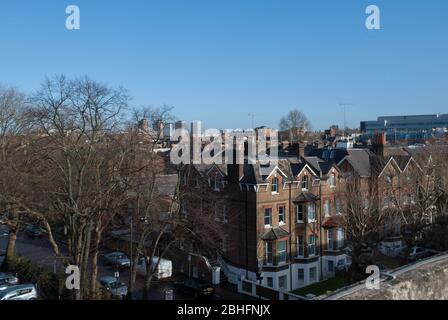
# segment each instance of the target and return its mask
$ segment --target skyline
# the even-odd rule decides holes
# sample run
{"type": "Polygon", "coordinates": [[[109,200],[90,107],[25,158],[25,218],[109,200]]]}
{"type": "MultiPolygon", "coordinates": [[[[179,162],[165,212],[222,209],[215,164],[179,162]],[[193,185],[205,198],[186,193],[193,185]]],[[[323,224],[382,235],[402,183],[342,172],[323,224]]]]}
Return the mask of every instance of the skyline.
{"type": "Polygon", "coordinates": [[[298,108],[308,116],[315,130],[322,130],[334,124],[343,126],[344,118],[341,103],[353,104],[347,110],[347,127],[358,127],[361,120],[373,120],[380,116],[446,113],[448,57],[448,45],[445,40],[448,28],[443,14],[448,11],[447,1],[434,0],[422,7],[415,3],[376,1],[319,1],[320,7],[313,1],[243,1],[187,1],[133,1],[126,6],[102,1],[48,1],[44,4],[20,0],[2,5],[0,11],[0,34],[6,49],[0,53],[1,83],[29,93],[37,89],[46,75],[65,74],[69,77],[87,75],[93,79],[114,86],[122,85],[130,91],[135,106],[168,104],[175,107],[174,112],[178,119],[187,121],[200,120],[208,127],[223,128],[249,128],[253,122],[249,114],[255,114],[255,126],[265,125],[276,128],[281,117],[290,110],[298,108]],[[81,30],[69,31],[65,29],[65,7],[72,4],[79,5],[81,12],[81,30]],[[364,25],[366,6],[373,3],[380,7],[382,30],[367,30],[364,25]]]}

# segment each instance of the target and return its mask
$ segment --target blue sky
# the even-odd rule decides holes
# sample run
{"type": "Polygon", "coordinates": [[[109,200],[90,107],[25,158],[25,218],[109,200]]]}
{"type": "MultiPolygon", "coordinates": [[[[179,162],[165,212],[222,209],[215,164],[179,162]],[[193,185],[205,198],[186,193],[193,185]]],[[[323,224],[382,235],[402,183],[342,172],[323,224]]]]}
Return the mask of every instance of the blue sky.
{"type": "Polygon", "coordinates": [[[307,1],[265,0],[130,0],[126,1],[80,0],[57,0],[35,1],[14,0],[0,2],[0,82],[31,93],[47,75],[62,74],[73,76],[88,74],[93,79],[115,86],[122,85],[131,92],[135,106],[168,104],[174,106],[176,117],[187,120],[202,120],[205,127],[224,128],[245,128],[251,125],[250,113],[256,114],[255,124],[276,127],[280,117],[291,109],[298,108],[306,113],[315,129],[322,129],[332,124],[343,124],[343,113],[339,103],[351,103],[347,110],[347,125],[358,126],[360,120],[370,120],[382,115],[448,112],[448,0],[415,1],[385,0],[311,0],[307,1]],[[382,30],[370,31],[365,28],[365,9],[370,3],[380,6],[382,30]],[[81,31],[65,30],[65,7],[71,4],[79,5],[81,12],[81,31]]]}

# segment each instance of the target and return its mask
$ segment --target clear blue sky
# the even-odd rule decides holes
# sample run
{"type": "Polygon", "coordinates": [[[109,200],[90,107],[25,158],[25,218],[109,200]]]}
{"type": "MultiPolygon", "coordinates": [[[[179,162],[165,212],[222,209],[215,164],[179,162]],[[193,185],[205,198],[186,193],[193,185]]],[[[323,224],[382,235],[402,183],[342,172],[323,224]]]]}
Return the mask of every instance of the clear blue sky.
{"type": "Polygon", "coordinates": [[[226,128],[248,127],[252,124],[248,113],[256,113],[256,124],[277,127],[280,116],[297,107],[307,114],[315,129],[322,129],[334,123],[342,126],[343,116],[339,103],[352,103],[347,112],[347,125],[358,126],[360,120],[374,119],[380,115],[409,114],[448,112],[448,0],[417,1],[413,0],[311,0],[307,1],[265,0],[138,0],[118,1],[86,0],[0,1],[0,82],[30,92],[36,89],[45,76],[54,74],[87,75],[94,79],[114,86],[123,85],[131,92],[135,106],[173,104],[177,118],[188,120],[203,120],[205,127],[226,128]],[[380,6],[382,31],[370,31],[365,28],[365,9],[370,3],[380,6]],[[81,11],[81,31],[65,30],[65,7],[70,4],[77,4],[81,11]]]}

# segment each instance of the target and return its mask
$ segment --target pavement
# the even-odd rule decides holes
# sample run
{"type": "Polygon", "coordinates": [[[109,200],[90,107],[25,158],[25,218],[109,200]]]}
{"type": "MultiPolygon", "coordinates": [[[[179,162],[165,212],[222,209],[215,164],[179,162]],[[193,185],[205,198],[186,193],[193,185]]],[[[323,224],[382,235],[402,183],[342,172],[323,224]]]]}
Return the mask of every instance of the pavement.
{"type": "MultiPolygon", "coordinates": [[[[17,253],[34,262],[46,270],[53,272],[64,273],[64,268],[61,262],[56,259],[51,246],[48,240],[44,238],[40,239],[31,238],[23,233],[19,233],[16,244],[16,249],[17,253]]],[[[148,300],[165,300],[165,292],[168,290],[173,290],[175,300],[194,300],[193,296],[179,292],[174,289],[174,282],[186,277],[185,276],[175,275],[169,279],[157,280],[153,281],[152,287],[149,291],[148,300]]],[[[251,297],[237,293],[232,285],[227,284],[215,288],[216,293],[213,298],[215,300],[246,300],[251,299],[251,297]]],[[[115,276],[116,268],[106,264],[101,257],[106,251],[100,253],[100,258],[98,264],[98,278],[105,276],[115,276]]],[[[0,252],[6,249],[8,238],[7,226],[0,226],[0,252]]],[[[136,286],[134,296],[135,299],[141,299],[143,290],[143,277],[137,276],[136,286]]],[[[130,272],[129,269],[123,269],[118,271],[120,280],[126,284],[129,283],[130,272]]],[[[64,247],[60,250],[64,253],[64,247]]]]}

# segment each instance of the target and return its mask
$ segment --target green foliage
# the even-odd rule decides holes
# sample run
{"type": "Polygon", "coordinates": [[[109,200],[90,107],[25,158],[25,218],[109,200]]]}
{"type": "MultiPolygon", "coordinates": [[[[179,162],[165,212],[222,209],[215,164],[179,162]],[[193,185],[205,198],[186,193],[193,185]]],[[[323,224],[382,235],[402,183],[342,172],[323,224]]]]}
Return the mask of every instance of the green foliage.
{"type": "Polygon", "coordinates": [[[9,271],[17,275],[21,283],[32,283],[37,285],[40,298],[47,300],[71,299],[71,294],[65,287],[65,279],[64,275],[47,272],[42,268],[33,262],[22,257],[18,257],[13,268],[9,268],[9,271]]]}

